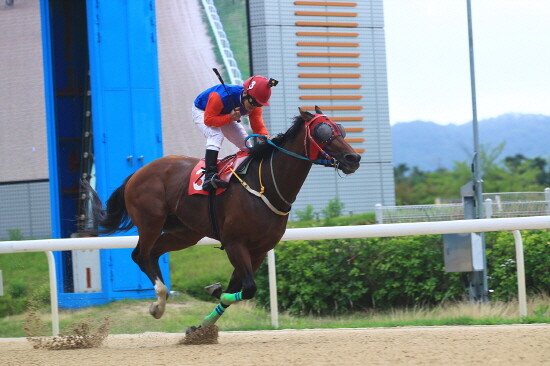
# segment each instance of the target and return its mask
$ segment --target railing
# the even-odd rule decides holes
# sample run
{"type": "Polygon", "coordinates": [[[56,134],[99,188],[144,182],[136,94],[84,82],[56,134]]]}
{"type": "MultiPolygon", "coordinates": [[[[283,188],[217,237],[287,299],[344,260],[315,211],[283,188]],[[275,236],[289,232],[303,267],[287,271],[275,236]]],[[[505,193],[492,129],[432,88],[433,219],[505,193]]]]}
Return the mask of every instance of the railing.
{"type": "MultiPolygon", "coordinates": [[[[229,77],[230,84],[238,85],[242,85],[243,83],[242,75],[235,59],[227,36],[224,29],[213,0],[201,0],[203,6],[210,25],[213,31],[217,46],[222,58],[224,65],[229,77]]],[[[241,120],[247,132],[252,133],[248,116],[244,116],[241,120]]]]}
{"type": "MultiPolygon", "coordinates": [[[[483,193],[484,205],[484,218],[522,217],[531,216],[550,215],[550,188],[546,188],[543,192],[517,192],[495,193],[483,193]]],[[[462,203],[448,203],[444,204],[411,205],[395,206],[383,206],[380,204],[375,205],[376,222],[379,224],[386,223],[440,221],[459,220],[464,220],[464,208],[462,203]]]]}
{"type": "MultiPolygon", "coordinates": [[[[522,240],[519,230],[525,230],[546,229],[550,228],[550,216],[538,216],[534,217],[487,219],[450,221],[350,226],[288,229],[280,241],[311,240],[400,236],[499,231],[513,231],[515,240],[518,286],[519,312],[521,317],[527,316],[525,281],[522,240]]],[[[52,251],[99,249],[133,248],[137,243],[137,236],[118,237],[82,238],[16,241],[10,241],[0,242],[0,254],[23,252],[46,252],[49,265],[51,305],[52,309],[52,328],[54,336],[59,333],[59,324],[57,298],[57,288],[55,262],[52,251]]],[[[274,327],[278,327],[278,312],[276,288],[276,276],[274,252],[270,250],[268,254],[271,315],[271,322],[274,327]]],[[[207,238],[198,241],[198,245],[220,244],[215,240],[207,238]]]]}
{"type": "Polygon", "coordinates": [[[421,222],[447,221],[464,219],[464,211],[462,203],[452,203],[448,204],[415,205],[393,206],[382,206],[380,203],[375,206],[376,221],[378,224],[387,223],[421,222]]]}
{"type": "Polygon", "coordinates": [[[216,8],[212,0],[201,0],[211,27],[212,27],[215,39],[223,60],[224,65],[229,75],[231,85],[232,84],[241,85],[243,82],[240,70],[231,49],[230,44],[221,22],[216,8]]]}

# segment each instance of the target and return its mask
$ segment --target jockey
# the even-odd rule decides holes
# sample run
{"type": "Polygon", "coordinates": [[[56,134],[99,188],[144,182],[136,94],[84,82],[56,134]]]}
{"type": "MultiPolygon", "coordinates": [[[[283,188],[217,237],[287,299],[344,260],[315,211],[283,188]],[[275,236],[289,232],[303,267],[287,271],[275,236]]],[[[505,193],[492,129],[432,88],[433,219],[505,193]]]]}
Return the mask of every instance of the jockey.
{"type": "Polygon", "coordinates": [[[271,87],[277,85],[278,81],[261,76],[252,76],[244,82],[243,86],[222,84],[216,85],[202,92],[195,100],[192,109],[193,120],[206,138],[205,175],[202,188],[206,191],[227,187],[227,183],[217,178],[217,159],[220,148],[225,137],[242,151],[245,147],[244,141],[248,134],[240,123],[240,117],[248,115],[253,133],[267,136],[268,132],[263,120],[261,107],[269,105],[269,99],[271,95],[271,87]]]}

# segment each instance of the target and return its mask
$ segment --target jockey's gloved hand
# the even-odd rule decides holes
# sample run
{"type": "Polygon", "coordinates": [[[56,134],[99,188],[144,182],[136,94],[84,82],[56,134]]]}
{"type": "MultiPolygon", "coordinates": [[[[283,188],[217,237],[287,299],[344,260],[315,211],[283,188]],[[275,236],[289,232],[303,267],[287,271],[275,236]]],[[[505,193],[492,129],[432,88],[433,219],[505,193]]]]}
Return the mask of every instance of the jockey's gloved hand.
{"type": "Polygon", "coordinates": [[[258,143],[267,143],[267,140],[271,140],[272,137],[269,135],[265,135],[266,138],[258,137],[256,137],[257,144],[258,143]]]}
{"type": "Polygon", "coordinates": [[[232,121],[239,121],[241,118],[240,108],[236,108],[232,110],[229,115],[230,115],[231,122],[232,121]]]}

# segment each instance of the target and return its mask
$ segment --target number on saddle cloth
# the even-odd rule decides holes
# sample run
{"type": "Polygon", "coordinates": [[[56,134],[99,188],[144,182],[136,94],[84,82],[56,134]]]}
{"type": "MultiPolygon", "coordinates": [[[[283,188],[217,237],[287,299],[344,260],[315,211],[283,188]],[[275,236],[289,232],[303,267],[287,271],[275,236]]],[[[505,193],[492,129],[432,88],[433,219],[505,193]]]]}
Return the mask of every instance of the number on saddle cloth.
{"type": "MultiPolygon", "coordinates": [[[[229,168],[238,170],[238,174],[243,175],[247,172],[245,168],[243,173],[241,171],[243,167],[247,168],[249,163],[251,160],[248,152],[240,151],[236,154],[230,155],[222,159],[218,163],[218,178],[227,182],[231,179],[232,172],[229,168]]],[[[190,195],[198,194],[203,195],[208,195],[208,192],[202,189],[204,174],[203,165],[204,167],[204,160],[200,160],[192,171],[187,192],[190,195]]],[[[216,190],[216,195],[224,192],[226,188],[221,188],[216,190]]]]}

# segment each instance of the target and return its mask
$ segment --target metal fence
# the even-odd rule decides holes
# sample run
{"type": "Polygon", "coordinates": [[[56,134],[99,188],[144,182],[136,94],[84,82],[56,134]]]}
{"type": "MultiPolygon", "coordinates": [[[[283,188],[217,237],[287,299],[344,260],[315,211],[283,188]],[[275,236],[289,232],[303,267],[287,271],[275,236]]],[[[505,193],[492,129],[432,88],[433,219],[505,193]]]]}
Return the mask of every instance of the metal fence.
{"type": "MultiPolygon", "coordinates": [[[[546,188],[543,192],[517,192],[495,193],[483,193],[484,205],[483,210],[485,218],[527,217],[532,216],[550,215],[550,188],[546,188]]],[[[431,222],[436,221],[464,220],[464,208],[462,203],[449,203],[447,204],[415,205],[399,206],[384,206],[378,203],[375,208],[377,223],[431,222]]]]}
{"type": "Polygon", "coordinates": [[[48,181],[40,181],[36,182],[29,182],[0,185],[0,240],[19,239],[30,239],[47,238],[51,237],[51,227],[50,206],[49,185],[48,181]]]}

